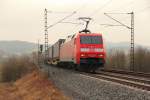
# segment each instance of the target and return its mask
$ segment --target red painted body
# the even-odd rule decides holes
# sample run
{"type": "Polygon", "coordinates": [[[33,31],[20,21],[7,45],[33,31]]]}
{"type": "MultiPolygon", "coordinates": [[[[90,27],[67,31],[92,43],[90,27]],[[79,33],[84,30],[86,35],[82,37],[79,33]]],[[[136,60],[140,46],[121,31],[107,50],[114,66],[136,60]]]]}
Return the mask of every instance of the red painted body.
{"type": "Polygon", "coordinates": [[[75,64],[80,65],[81,63],[81,59],[98,59],[96,60],[98,63],[100,58],[101,62],[99,63],[104,64],[105,62],[105,56],[106,58],[105,50],[103,45],[103,41],[101,44],[81,44],[80,41],[80,37],[83,36],[102,36],[101,34],[97,33],[86,34],[84,33],[79,33],[73,37],[69,37],[71,38],[67,40],[61,45],[60,50],[60,62],[73,62],[75,64]],[[86,48],[89,50],[87,51],[81,51],[81,48],[86,48]],[[95,51],[95,49],[103,49],[100,51],[95,51]]]}
{"type": "MultiPolygon", "coordinates": [[[[101,34],[97,34],[91,33],[93,34],[79,34],[77,37],[77,42],[76,40],[77,48],[77,52],[75,52],[76,54],[76,58],[77,64],[80,64],[80,58],[101,58],[105,60],[105,53],[103,43],[101,44],[81,44],[80,41],[80,36],[103,36],[101,34]],[[89,48],[89,52],[82,52],[81,53],[80,48],[89,48]],[[96,48],[101,48],[104,50],[101,52],[95,52],[94,49],[96,48]],[[99,55],[104,55],[100,57],[99,55]],[[83,55],[85,56],[80,56],[83,55]]],[[[102,62],[105,63],[105,62],[106,61],[102,62]]]]}

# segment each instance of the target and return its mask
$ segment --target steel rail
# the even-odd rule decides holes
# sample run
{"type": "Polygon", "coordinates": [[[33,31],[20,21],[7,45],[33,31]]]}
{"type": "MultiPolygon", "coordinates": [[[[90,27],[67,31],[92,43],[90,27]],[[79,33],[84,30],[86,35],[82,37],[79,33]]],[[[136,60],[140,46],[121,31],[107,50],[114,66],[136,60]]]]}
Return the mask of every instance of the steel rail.
{"type": "Polygon", "coordinates": [[[145,78],[143,77],[150,78],[150,73],[137,72],[129,71],[120,70],[108,69],[103,69],[100,71],[109,72],[117,73],[121,74],[130,75],[142,77],[145,78]]]}
{"type": "Polygon", "coordinates": [[[121,79],[117,77],[108,76],[97,74],[90,74],[87,76],[90,76],[96,78],[105,80],[115,82],[120,84],[129,86],[140,89],[150,91],[150,84],[144,84],[139,82],[135,82],[130,80],[125,79],[121,79]]]}
{"type": "Polygon", "coordinates": [[[139,77],[133,76],[123,75],[115,73],[101,72],[97,73],[99,74],[112,77],[116,77],[117,78],[129,80],[142,83],[145,84],[150,84],[150,79],[145,78],[145,79],[139,77]]]}

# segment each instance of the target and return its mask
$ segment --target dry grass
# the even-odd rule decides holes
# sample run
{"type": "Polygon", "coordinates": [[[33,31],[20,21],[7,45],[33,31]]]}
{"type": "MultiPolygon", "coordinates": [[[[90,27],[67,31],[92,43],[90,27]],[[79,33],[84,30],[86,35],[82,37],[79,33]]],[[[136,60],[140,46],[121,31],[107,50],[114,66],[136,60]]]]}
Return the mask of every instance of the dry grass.
{"type": "Polygon", "coordinates": [[[30,58],[31,57],[24,56],[20,56],[22,57],[11,57],[7,59],[7,60],[3,62],[0,68],[1,68],[1,80],[2,82],[0,84],[0,100],[69,100],[52,84],[53,83],[48,80],[46,75],[38,71],[37,67],[34,64],[30,58]]]}
{"type": "Polygon", "coordinates": [[[1,63],[0,66],[0,83],[2,79],[1,80],[2,76],[1,73],[2,75],[1,70],[1,63]]]}
{"type": "Polygon", "coordinates": [[[3,84],[0,84],[0,100],[68,100],[68,98],[63,95],[52,83],[53,82],[48,81],[46,77],[44,76],[46,75],[44,75],[38,71],[33,71],[32,73],[28,74],[24,77],[16,81],[15,83],[11,84],[7,83],[3,84]]]}
{"type": "Polygon", "coordinates": [[[20,78],[27,73],[37,68],[35,66],[34,64],[30,58],[31,57],[26,56],[22,56],[20,57],[11,57],[6,60],[2,63],[1,70],[1,81],[3,82],[7,82],[14,81],[20,78]]]}

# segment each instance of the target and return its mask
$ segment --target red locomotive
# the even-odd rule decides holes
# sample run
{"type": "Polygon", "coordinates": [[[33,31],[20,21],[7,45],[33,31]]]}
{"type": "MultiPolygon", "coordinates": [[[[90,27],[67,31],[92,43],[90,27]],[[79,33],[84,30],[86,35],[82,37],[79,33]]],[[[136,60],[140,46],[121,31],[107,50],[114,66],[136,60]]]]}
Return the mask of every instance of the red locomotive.
{"type": "Polygon", "coordinates": [[[49,63],[52,64],[56,64],[59,66],[69,67],[80,70],[85,71],[91,71],[93,72],[99,68],[104,66],[105,62],[105,52],[103,44],[102,34],[98,33],[91,33],[88,29],[87,31],[87,26],[84,30],[79,32],[79,33],[69,36],[65,39],[60,39],[53,45],[48,49],[49,51],[49,63]]]}

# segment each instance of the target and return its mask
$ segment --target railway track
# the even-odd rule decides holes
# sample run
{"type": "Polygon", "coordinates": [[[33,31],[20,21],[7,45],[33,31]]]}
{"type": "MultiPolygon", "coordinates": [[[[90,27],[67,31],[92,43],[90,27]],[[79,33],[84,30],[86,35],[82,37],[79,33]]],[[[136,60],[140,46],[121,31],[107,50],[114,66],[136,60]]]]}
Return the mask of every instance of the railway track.
{"type": "Polygon", "coordinates": [[[111,70],[106,69],[102,69],[101,71],[108,72],[116,73],[128,75],[138,76],[139,77],[150,78],[150,73],[136,72],[131,71],[117,70],[109,69],[111,70]]]}
{"type": "MultiPolygon", "coordinates": [[[[145,75],[140,73],[141,74],[135,74],[134,72],[134,74],[130,72],[129,73],[127,72],[122,72],[124,71],[119,72],[115,70],[113,71],[109,71],[111,70],[107,71],[105,69],[105,71],[103,70],[99,72],[94,74],[92,73],[78,72],[80,71],[70,70],[76,73],[80,73],[79,74],[88,76],[94,78],[101,79],[114,82],[124,85],[140,89],[150,91],[150,76],[149,78],[147,73],[145,77],[145,75]]],[[[66,70],[68,70],[67,68],[66,70]]]]}
{"type": "Polygon", "coordinates": [[[122,79],[131,80],[131,81],[140,82],[144,84],[150,84],[150,79],[148,78],[143,77],[145,78],[141,77],[139,77],[131,75],[127,75],[115,73],[105,72],[99,72],[98,74],[104,75],[107,76],[114,77],[122,79]]]}
{"type": "Polygon", "coordinates": [[[125,74],[110,72],[102,71],[95,74],[87,73],[83,73],[81,74],[85,74],[91,77],[99,79],[103,79],[109,81],[115,82],[120,84],[132,87],[144,90],[150,91],[150,79],[148,78],[142,78],[138,77],[135,75],[130,76],[126,74],[125,76],[125,74]]]}

